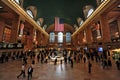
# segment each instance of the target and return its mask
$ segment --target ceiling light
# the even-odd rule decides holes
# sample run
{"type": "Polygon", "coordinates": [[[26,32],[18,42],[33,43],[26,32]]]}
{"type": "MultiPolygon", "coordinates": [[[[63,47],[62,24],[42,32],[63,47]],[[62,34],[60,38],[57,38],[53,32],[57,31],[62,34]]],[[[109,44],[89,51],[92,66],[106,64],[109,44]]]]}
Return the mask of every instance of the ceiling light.
{"type": "Polygon", "coordinates": [[[1,9],[4,7],[0,6],[0,10],[1,9]]]}
{"type": "Polygon", "coordinates": [[[119,3],[118,8],[120,8],[120,4],[119,3]]]}

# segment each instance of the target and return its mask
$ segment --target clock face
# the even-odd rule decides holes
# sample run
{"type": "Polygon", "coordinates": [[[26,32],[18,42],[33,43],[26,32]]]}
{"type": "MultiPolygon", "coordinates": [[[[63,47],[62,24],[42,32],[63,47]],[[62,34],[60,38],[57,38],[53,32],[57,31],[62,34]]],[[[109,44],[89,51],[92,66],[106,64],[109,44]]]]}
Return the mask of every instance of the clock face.
{"type": "Polygon", "coordinates": [[[18,4],[20,4],[20,0],[16,0],[14,1],[18,4]]]}

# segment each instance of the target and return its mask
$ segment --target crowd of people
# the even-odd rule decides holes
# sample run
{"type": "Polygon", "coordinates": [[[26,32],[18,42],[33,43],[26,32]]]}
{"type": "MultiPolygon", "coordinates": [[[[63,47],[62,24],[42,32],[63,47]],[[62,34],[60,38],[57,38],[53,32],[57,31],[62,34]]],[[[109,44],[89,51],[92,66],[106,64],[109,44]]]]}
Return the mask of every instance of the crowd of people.
{"type": "MultiPolygon", "coordinates": [[[[70,64],[71,68],[75,67],[74,66],[74,63],[79,63],[83,62],[84,64],[88,64],[88,73],[91,74],[92,70],[91,72],[92,68],[92,62],[100,63],[103,69],[107,69],[111,67],[112,67],[112,63],[110,55],[107,54],[110,53],[106,50],[105,50],[101,53],[100,51],[100,53],[96,50],[86,50],[82,49],[80,50],[63,50],[62,53],[60,53],[63,58],[63,59],[60,60],[60,64],[70,64]]],[[[32,77],[32,75],[34,71],[34,64],[40,63],[42,64],[46,63],[46,64],[52,61],[51,58],[52,57],[54,57],[58,55],[58,51],[55,49],[51,50],[47,50],[37,51],[37,52],[33,50],[31,51],[20,52],[22,53],[20,54],[13,54],[11,57],[10,55],[5,55],[1,56],[2,58],[2,63],[4,63],[6,61],[9,61],[10,56],[12,60],[14,60],[18,59],[22,60],[21,71],[19,75],[16,77],[18,78],[22,76],[24,79],[26,76],[26,72],[24,71],[28,70],[27,71],[28,80],[30,80],[32,77]],[[7,60],[6,59],[7,56],[8,56],[7,60]],[[28,62],[29,61],[30,61],[29,65],[28,62]],[[28,59],[29,57],[29,60],[28,59]]],[[[119,71],[120,69],[120,57],[117,61],[116,59],[116,66],[119,71]]],[[[55,58],[54,65],[57,65],[58,60],[56,59],[58,58],[55,58]]]]}

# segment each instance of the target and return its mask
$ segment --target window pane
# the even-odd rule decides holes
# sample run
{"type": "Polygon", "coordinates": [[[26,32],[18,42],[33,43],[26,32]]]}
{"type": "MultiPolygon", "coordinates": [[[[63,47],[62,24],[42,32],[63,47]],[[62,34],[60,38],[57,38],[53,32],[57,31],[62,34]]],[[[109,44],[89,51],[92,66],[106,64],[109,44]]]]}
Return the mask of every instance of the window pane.
{"type": "Polygon", "coordinates": [[[32,18],[34,18],[33,15],[32,11],[30,10],[28,10],[26,11],[28,15],[32,18]]]}
{"type": "Polygon", "coordinates": [[[16,0],[14,1],[18,4],[20,4],[20,0],[16,0]]]}
{"type": "Polygon", "coordinates": [[[71,42],[71,34],[72,33],[68,32],[66,34],[66,42],[69,43],[71,42]]]}
{"type": "Polygon", "coordinates": [[[92,14],[94,10],[92,9],[91,9],[88,11],[87,18],[92,14]]]}
{"type": "Polygon", "coordinates": [[[60,32],[58,34],[58,43],[63,43],[63,34],[64,33],[60,32]]]}
{"type": "Polygon", "coordinates": [[[48,40],[52,43],[55,42],[55,34],[56,33],[52,32],[50,34],[50,39],[48,40]]]}
{"type": "Polygon", "coordinates": [[[41,25],[40,21],[37,21],[37,23],[40,27],[41,25]]]}

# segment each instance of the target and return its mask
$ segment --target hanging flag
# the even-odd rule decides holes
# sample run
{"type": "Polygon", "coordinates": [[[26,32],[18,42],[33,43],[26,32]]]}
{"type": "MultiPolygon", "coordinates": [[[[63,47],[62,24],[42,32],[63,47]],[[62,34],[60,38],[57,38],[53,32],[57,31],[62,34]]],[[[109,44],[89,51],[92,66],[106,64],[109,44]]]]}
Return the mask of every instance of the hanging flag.
{"type": "Polygon", "coordinates": [[[55,17],[55,31],[64,31],[64,26],[63,19],[58,17],[55,17]]]}

